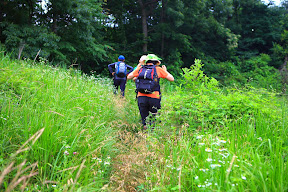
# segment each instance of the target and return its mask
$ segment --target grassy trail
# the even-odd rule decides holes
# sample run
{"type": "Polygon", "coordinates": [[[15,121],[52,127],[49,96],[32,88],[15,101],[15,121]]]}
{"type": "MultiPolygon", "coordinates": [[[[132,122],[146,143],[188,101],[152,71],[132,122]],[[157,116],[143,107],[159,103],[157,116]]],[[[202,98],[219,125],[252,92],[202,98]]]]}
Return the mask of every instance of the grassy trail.
{"type": "Polygon", "coordinates": [[[47,192],[54,191],[160,191],[232,191],[252,191],[283,192],[288,190],[287,162],[288,156],[288,121],[287,100],[265,90],[249,89],[232,89],[225,92],[214,86],[208,88],[199,82],[181,89],[164,83],[161,114],[155,130],[144,135],[140,130],[141,124],[134,91],[135,84],[131,81],[127,83],[125,100],[113,95],[111,79],[88,76],[72,69],[55,68],[42,63],[35,65],[30,62],[14,61],[0,54],[0,151],[0,191],[22,190],[47,192]]]}
{"type": "Polygon", "coordinates": [[[141,126],[138,119],[139,117],[139,112],[137,106],[137,102],[131,97],[134,93],[133,92],[133,83],[128,83],[127,87],[126,96],[125,98],[120,98],[120,96],[114,96],[113,100],[114,104],[115,114],[118,118],[118,120],[110,124],[117,130],[115,133],[115,146],[113,147],[117,149],[117,156],[113,158],[111,163],[112,165],[111,175],[108,183],[101,189],[105,189],[109,191],[117,191],[128,192],[137,191],[137,188],[146,181],[146,176],[148,175],[147,160],[150,156],[155,156],[155,152],[150,152],[147,146],[147,133],[140,132],[141,126]]]}
{"type": "Polygon", "coordinates": [[[137,134],[125,131],[119,131],[118,134],[117,143],[115,147],[122,152],[116,156],[114,160],[113,165],[112,174],[110,179],[111,185],[115,188],[111,191],[136,191],[137,187],[146,181],[146,177],[148,174],[146,164],[146,160],[148,156],[156,155],[149,151],[146,146],[146,135],[142,133],[137,133],[137,134]]]}

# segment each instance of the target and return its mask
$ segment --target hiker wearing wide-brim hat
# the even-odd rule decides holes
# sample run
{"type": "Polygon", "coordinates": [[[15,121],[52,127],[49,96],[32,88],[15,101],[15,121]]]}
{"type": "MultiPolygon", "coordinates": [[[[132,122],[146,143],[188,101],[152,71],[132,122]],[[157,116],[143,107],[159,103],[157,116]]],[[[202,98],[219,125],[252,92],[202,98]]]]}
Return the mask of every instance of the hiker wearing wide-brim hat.
{"type": "Polygon", "coordinates": [[[139,63],[144,65],[147,59],[147,55],[142,55],[139,60],[139,63]]]}
{"type": "Polygon", "coordinates": [[[147,129],[147,122],[147,118],[151,112],[154,117],[158,111],[161,107],[161,95],[160,86],[159,82],[160,78],[166,79],[169,81],[174,81],[174,77],[168,72],[165,65],[159,66],[161,63],[160,58],[154,54],[148,54],[145,61],[145,65],[138,64],[137,68],[131,73],[126,77],[131,80],[133,77],[137,77],[136,82],[135,80],[136,85],[138,105],[143,125],[143,129],[147,129]]]}
{"type": "MultiPolygon", "coordinates": [[[[138,66],[142,66],[146,64],[145,62],[147,58],[147,55],[142,55],[139,60],[139,61],[138,65],[132,70],[136,70],[138,66]]],[[[133,77],[133,81],[135,81],[137,78],[138,77],[133,77]]]]}
{"type": "Polygon", "coordinates": [[[118,62],[113,63],[108,65],[109,72],[111,73],[113,77],[114,87],[114,94],[117,94],[117,92],[120,85],[121,94],[124,98],[126,83],[127,79],[127,75],[133,71],[133,67],[130,66],[125,63],[125,57],[122,55],[121,54],[118,58],[118,62]]]}

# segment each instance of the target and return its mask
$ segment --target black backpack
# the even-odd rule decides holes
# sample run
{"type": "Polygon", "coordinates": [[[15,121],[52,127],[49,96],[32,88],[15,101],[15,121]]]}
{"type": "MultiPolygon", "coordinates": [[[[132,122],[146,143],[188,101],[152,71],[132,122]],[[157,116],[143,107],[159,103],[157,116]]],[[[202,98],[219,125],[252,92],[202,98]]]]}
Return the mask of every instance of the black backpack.
{"type": "Polygon", "coordinates": [[[136,84],[136,91],[139,92],[149,94],[153,93],[155,91],[159,91],[160,93],[159,78],[157,74],[156,67],[155,65],[144,65],[139,71],[139,75],[136,80],[135,82],[136,84]]]}

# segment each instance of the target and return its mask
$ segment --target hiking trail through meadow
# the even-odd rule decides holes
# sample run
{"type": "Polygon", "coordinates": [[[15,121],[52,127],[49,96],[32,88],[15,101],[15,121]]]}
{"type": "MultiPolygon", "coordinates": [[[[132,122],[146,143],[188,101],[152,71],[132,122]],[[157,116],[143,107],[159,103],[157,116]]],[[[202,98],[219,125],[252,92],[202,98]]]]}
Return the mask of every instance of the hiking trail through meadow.
{"type": "MultiPolygon", "coordinates": [[[[157,159],[159,159],[159,155],[152,151],[156,147],[147,138],[149,136],[141,131],[137,132],[132,132],[126,129],[120,128],[115,139],[117,140],[115,146],[119,151],[118,155],[114,159],[113,157],[112,171],[110,179],[109,184],[104,187],[110,190],[125,192],[130,192],[139,191],[136,189],[146,181],[146,177],[149,176],[148,169],[151,164],[157,159]]],[[[129,125],[124,121],[127,116],[126,111],[122,109],[124,109],[126,103],[126,99],[115,99],[115,107],[119,117],[121,117],[122,121],[123,122],[119,122],[118,127],[123,127],[126,123],[126,128],[127,127],[132,127],[134,130],[137,124],[129,125]]]]}

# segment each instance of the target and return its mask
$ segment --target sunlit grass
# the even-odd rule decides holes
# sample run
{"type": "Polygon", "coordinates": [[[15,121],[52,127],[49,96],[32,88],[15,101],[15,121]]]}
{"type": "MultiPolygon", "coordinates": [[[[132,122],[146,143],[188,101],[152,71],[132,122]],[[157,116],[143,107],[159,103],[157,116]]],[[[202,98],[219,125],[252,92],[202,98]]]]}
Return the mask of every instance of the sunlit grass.
{"type": "MultiPolygon", "coordinates": [[[[158,117],[162,121],[157,123],[154,131],[142,132],[139,113],[135,96],[135,85],[132,80],[127,83],[125,98],[113,95],[111,79],[83,75],[80,71],[72,69],[56,68],[46,65],[43,61],[34,66],[31,62],[10,60],[1,53],[0,74],[0,146],[0,163],[1,167],[0,182],[0,189],[4,190],[53,191],[67,190],[74,191],[223,191],[288,191],[287,162],[288,147],[287,138],[287,100],[283,98],[274,106],[270,96],[265,98],[261,95],[255,95],[256,102],[247,103],[252,106],[262,99],[266,99],[265,111],[253,111],[252,115],[240,115],[231,121],[225,117],[218,123],[207,124],[203,119],[198,119],[194,116],[189,117],[189,110],[181,121],[174,118],[187,106],[175,111],[171,106],[181,104],[192,96],[187,92],[181,92],[172,84],[162,82],[163,94],[161,112],[158,117]],[[17,180],[22,178],[21,182],[17,184],[17,180]],[[194,126],[193,121],[198,121],[194,126]],[[177,115],[171,116],[172,112],[177,115]]],[[[195,97],[201,98],[201,102],[208,103],[209,99],[225,103],[225,99],[232,101],[242,102],[241,98],[249,100],[252,96],[248,96],[243,92],[234,92],[216,100],[216,94],[195,97]]],[[[216,118],[220,118],[220,114],[216,114],[216,118]]]]}
{"type": "MultiPolygon", "coordinates": [[[[27,159],[27,163],[37,162],[37,167],[38,173],[34,178],[38,180],[37,189],[42,190],[53,187],[60,189],[70,189],[74,187],[80,188],[88,185],[92,188],[98,189],[108,182],[111,169],[110,161],[106,158],[114,157],[116,149],[112,148],[115,143],[114,139],[117,126],[121,124],[114,103],[115,98],[112,92],[111,80],[102,78],[97,79],[93,77],[84,76],[78,71],[52,67],[44,65],[33,65],[28,62],[14,61],[10,61],[8,57],[3,57],[1,64],[1,109],[1,120],[0,118],[1,132],[0,136],[1,142],[1,152],[0,159],[3,167],[16,158],[17,161],[27,159]],[[32,135],[40,129],[44,129],[43,133],[31,150],[26,150],[20,153],[15,157],[11,158],[10,155],[17,151],[20,145],[30,138],[32,135]],[[102,162],[95,160],[96,157],[102,159],[102,162]]],[[[3,183],[4,189],[8,184],[8,177],[3,183]]]]}
{"type": "MultiPolygon", "coordinates": [[[[287,187],[288,177],[286,173],[287,169],[287,116],[283,117],[282,121],[275,122],[274,119],[267,119],[265,115],[258,113],[255,117],[254,121],[248,118],[241,119],[228,123],[222,127],[212,129],[204,128],[193,132],[187,131],[187,126],[182,126],[171,131],[169,136],[165,136],[161,128],[154,135],[154,142],[160,143],[157,147],[150,149],[157,151],[162,158],[151,168],[146,187],[152,191],[180,190],[189,191],[244,191],[248,190],[255,191],[286,191],[287,187]]],[[[281,111],[287,115],[286,100],[281,111]]]]}

